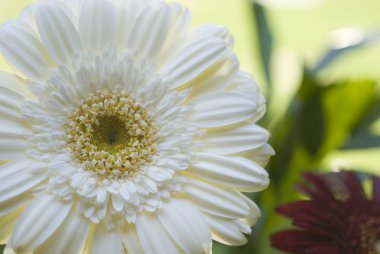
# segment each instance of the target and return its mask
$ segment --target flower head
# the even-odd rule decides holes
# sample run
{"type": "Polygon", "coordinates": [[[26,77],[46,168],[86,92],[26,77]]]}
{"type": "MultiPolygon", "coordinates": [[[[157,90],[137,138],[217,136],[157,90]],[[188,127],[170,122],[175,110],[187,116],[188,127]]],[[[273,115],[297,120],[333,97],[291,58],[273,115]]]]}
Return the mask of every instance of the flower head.
{"type": "Polygon", "coordinates": [[[206,25],[193,30],[189,29],[190,15],[187,9],[177,4],[168,4],[158,0],[52,0],[40,2],[27,8],[16,20],[10,21],[0,27],[0,51],[19,72],[21,76],[0,72],[0,160],[8,161],[0,167],[0,230],[8,249],[20,253],[80,253],[177,253],[209,253],[213,239],[231,245],[243,244],[260,214],[258,207],[241,193],[261,191],[269,184],[269,178],[263,167],[273,152],[267,141],[269,132],[255,124],[265,112],[265,102],[251,76],[239,70],[239,62],[232,51],[233,39],[226,28],[214,25],[206,25]]]}
{"type": "Polygon", "coordinates": [[[293,224],[299,228],[295,229],[286,230],[276,233],[272,237],[272,245],[276,248],[291,253],[302,254],[320,254],[324,253],[335,254],[376,254],[380,253],[380,178],[372,176],[372,190],[369,196],[365,192],[360,178],[355,172],[349,171],[342,171],[344,172],[332,173],[325,175],[320,175],[313,173],[306,173],[304,176],[306,182],[301,185],[301,191],[307,195],[310,199],[283,205],[278,208],[279,212],[293,219],[293,224]]]}

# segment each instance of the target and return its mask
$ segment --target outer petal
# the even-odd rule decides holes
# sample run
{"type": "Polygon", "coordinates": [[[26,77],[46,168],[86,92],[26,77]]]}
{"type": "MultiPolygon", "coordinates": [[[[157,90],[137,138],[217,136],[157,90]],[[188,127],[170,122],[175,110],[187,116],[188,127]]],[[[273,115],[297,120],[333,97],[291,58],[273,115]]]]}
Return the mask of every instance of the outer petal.
{"type": "Polygon", "coordinates": [[[0,203],[16,197],[21,194],[22,194],[31,189],[41,182],[46,178],[46,174],[37,173],[35,172],[41,170],[42,166],[33,162],[26,160],[20,160],[22,161],[11,162],[4,165],[0,166],[0,203]]]}
{"type": "Polygon", "coordinates": [[[246,123],[241,125],[230,128],[210,129],[204,134],[202,142],[203,144],[202,150],[207,152],[219,154],[231,154],[253,149],[257,148],[263,145],[268,141],[269,135],[268,131],[254,124],[246,123]]]}
{"type": "Polygon", "coordinates": [[[48,74],[52,65],[52,61],[50,58],[48,53],[40,41],[15,21],[13,24],[4,25],[0,29],[0,51],[11,63],[28,76],[37,80],[43,80],[48,74]]]}
{"type": "Polygon", "coordinates": [[[22,206],[32,199],[33,196],[29,193],[25,193],[17,196],[13,198],[0,203],[0,216],[3,216],[7,214],[12,212],[18,208],[22,206]]]}
{"type": "Polygon", "coordinates": [[[192,33],[190,37],[194,40],[198,40],[196,39],[206,35],[222,39],[226,42],[229,47],[233,47],[234,43],[234,39],[228,28],[227,28],[223,26],[212,24],[208,24],[197,27],[192,33]]]}
{"type": "Polygon", "coordinates": [[[234,83],[232,83],[230,87],[227,90],[244,95],[245,96],[246,96],[252,100],[256,101],[258,105],[256,112],[251,122],[255,122],[262,118],[266,111],[266,101],[265,99],[260,92],[259,88],[254,78],[249,74],[244,72],[240,72],[237,77],[234,83]]]}
{"type": "Polygon", "coordinates": [[[132,29],[141,13],[149,3],[151,4],[155,1],[147,0],[127,0],[129,1],[121,0],[114,0],[113,3],[115,4],[116,14],[116,21],[117,25],[116,32],[116,42],[118,47],[122,49],[128,48],[128,40],[130,36],[132,29]]]}
{"type": "Polygon", "coordinates": [[[208,222],[212,230],[213,235],[213,239],[219,242],[229,245],[244,245],[247,241],[245,234],[251,234],[251,228],[243,222],[239,220],[234,220],[226,219],[221,217],[210,215],[206,215],[207,222],[208,222]]]}
{"type": "MultiPolygon", "coordinates": [[[[22,81],[18,80],[16,76],[12,76],[9,74],[4,73],[0,73],[0,78],[5,78],[0,80],[0,116],[1,120],[9,121],[9,123],[3,126],[3,130],[8,129],[5,127],[12,127],[9,125],[18,125],[14,127],[17,128],[26,128],[18,124],[23,122],[21,118],[21,104],[24,100],[24,97],[20,94],[19,94],[17,90],[23,91],[25,89],[21,85],[22,81]]],[[[21,136],[23,131],[19,131],[19,136],[21,136]]]]}
{"type": "Polygon", "coordinates": [[[237,76],[235,80],[235,81],[226,89],[230,91],[239,93],[256,100],[259,100],[262,96],[260,92],[260,90],[255,79],[249,74],[245,72],[241,71],[240,71],[237,76]]]}
{"type": "Polygon", "coordinates": [[[201,210],[208,213],[233,219],[240,218],[246,218],[249,212],[249,208],[247,204],[243,198],[239,194],[239,193],[229,188],[217,187],[209,183],[206,183],[202,181],[191,178],[187,178],[187,183],[185,187],[186,192],[189,194],[192,200],[199,208],[201,210]]]}
{"type": "Polygon", "coordinates": [[[192,85],[192,90],[189,96],[190,100],[206,94],[224,91],[235,79],[240,67],[239,61],[236,56],[232,51],[228,51],[226,55],[212,67],[206,71],[190,82],[191,87],[192,85]]]}
{"type": "Polygon", "coordinates": [[[210,253],[212,242],[210,230],[202,214],[188,201],[177,199],[172,199],[161,208],[157,214],[159,221],[173,239],[181,248],[186,253],[210,253]]]}
{"type": "Polygon", "coordinates": [[[116,24],[115,17],[115,11],[113,6],[111,2],[107,0],[85,0],[81,8],[79,24],[79,32],[83,45],[88,49],[96,51],[101,52],[107,48],[112,43],[115,41],[115,28],[116,24]]]}
{"type": "Polygon", "coordinates": [[[52,235],[65,219],[69,212],[72,206],[72,202],[64,202],[49,194],[41,193],[30,205],[23,213],[18,220],[13,231],[10,241],[10,247],[17,252],[28,252],[38,247],[52,235]]]}
{"type": "Polygon", "coordinates": [[[147,5],[135,22],[129,37],[128,43],[128,47],[139,51],[143,56],[153,58],[157,57],[160,53],[163,46],[167,38],[167,37],[171,23],[171,12],[170,5],[160,2],[153,4],[147,5]]]}
{"type": "Polygon", "coordinates": [[[17,94],[21,95],[16,97],[33,97],[33,94],[29,91],[27,87],[28,83],[27,81],[21,78],[16,75],[9,73],[0,71],[0,86],[5,88],[11,90],[17,94]]]}
{"type": "Polygon", "coordinates": [[[14,226],[17,220],[23,209],[24,208],[21,208],[8,214],[0,217],[0,244],[4,244],[8,241],[11,234],[14,226]]]}
{"type": "Polygon", "coordinates": [[[90,222],[86,219],[80,216],[74,207],[71,211],[65,220],[59,228],[55,231],[53,235],[42,244],[35,252],[39,254],[50,254],[54,249],[54,254],[79,253],[79,252],[87,238],[90,227],[90,222]]]}
{"type": "MultiPolygon", "coordinates": [[[[28,129],[18,123],[6,121],[0,121],[0,160],[11,160],[23,158],[25,157],[25,152],[28,146],[27,140],[24,136],[28,129]]],[[[1,105],[0,109],[2,109],[1,105]]]]}
{"type": "Polygon", "coordinates": [[[209,37],[198,41],[191,43],[177,53],[177,55],[173,56],[171,61],[166,64],[161,71],[163,74],[171,77],[173,81],[172,86],[174,88],[180,87],[196,77],[205,71],[209,68],[227,52],[227,47],[224,41],[218,38],[209,37]]]}
{"type": "Polygon", "coordinates": [[[127,225],[125,231],[122,231],[122,240],[124,244],[124,248],[126,249],[128,254],[138,254],[143,253],[143,250],[141,246],[140,241],[137,235],[134,225],[127,225]]]}
{"type": "Polygon", "coordinates": [[[95,231],[93,236],[92,243],[90,249],[90,253],[95,254],[102,254],[107,253],[118,254],[122,254],[123,252],[123,245],[120,234],[117,230],[114,230],[110,231],[104,228],[103,225],[99,224],[95,227],[95,231]]]}
{"type": "Polygon", "coordinates": [[[191,18],[191,14],[189,10],[181,5],[172,3],[170,6],[171,8],[172,19],[171,20],[170,28],[166,42],[158,59],[158,65],[162,66],[169,60],[174,56],[186,45],[186,41],[190,28],[191,18]]]}
{"type": "Polygon", "coordinates": [[[71,62],[71,59],[74,53],[81,50],[81,44],[79,36],[77,31],[69,17],[58,3],[48,4],[45,3],[38,6],[36,12],[36,20],[39,32],[42,39],[48,50],[57,63],[63,64],[65,63],[67,64],[71,62]]]}
{"type": "Polygon", "coordinates": [[[159,222],[158,219],[151,214],[143,213],[145,214],[141,214],[137,217],[136,224],[136,231],[140,241],[145,254],[168,254],[168,253],[172,254],[181,253],[173,241],[166,232],[165,230],[159,222]]]}
{"type": "Polygon", "coordinates": [[[189,113],[188,120],[192,122],[195,126],[203,128],[209,128],[229,125],[245,121],[253,117],[257,108],[257,104],[252,100],[242,95],[231,93],[225,93],[221,92],[207,95],[200,97],[192,102],[194,106],[189,113]]]}
{"type": "Polygon", "coordinates": [[[123,48],[128,48],[128,41],[132,28],[145,4],[145,3],[141,5],[142,1],[137,1],[133,0],[129,1],[120,0],[116,2],[116,26],[117,24],[116,33],[116,43],[118,47],[123,48]]]}
{"type": "Polygon", "coordinates": [[[261,166],[264,167],[268,162],[271,156],[272,156],[276,153],[275,152],[272,147],[268,144],[264,144],[264,145],[254,149],[234,154],[234,155],[239,156],[241,156],[249,159],[252,160],[257,163],[261,166]]]}
{"type": "Polygon", "coordinates": [[[260,166],[252,161],[249,160],[242,157],[232,157],[216,155],[204,153],[199,153],[189,172],[192,174],[218,184],[229,186],[238,190],[251,192],[260,191],[266,188],[269,183],[268,173],[260,166]]]}
{"type": "Polygon", "coordinates": [[[247,223],[248,225],[253,226],[261,216],[261,212],[259,208],[256,204],[255,202],[254,202],[249,198],[243,194],[241,193],[238,194],[246,201],[246,202],[249,207],[248,217],[241,219],[243,221],[247,223]]]}

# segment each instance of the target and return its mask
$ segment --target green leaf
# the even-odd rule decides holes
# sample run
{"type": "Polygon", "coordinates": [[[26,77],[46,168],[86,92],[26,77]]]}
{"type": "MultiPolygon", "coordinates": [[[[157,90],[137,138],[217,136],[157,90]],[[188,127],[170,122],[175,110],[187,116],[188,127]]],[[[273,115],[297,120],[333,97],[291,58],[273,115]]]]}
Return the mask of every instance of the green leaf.
{"type": "Polygon", "coordinates": [[[310,98],[310,100],[305,102],[304,106],[301,110],[300,120],[299,121],[301,129],[300,136],[304,143],[306,148],[310,154],[315,155],[318,153],[319,149],[322,145],[324,137],[326,131],[325,120],[325,116],[323,111],[322,98],[322,93],[319,92],[310,98]]]}
{"type": "Polygon", "coordinates": [[[254,23],[257,27],[259,44],[261,56],[261,61],[263,65],[264,72],[267,83],[270,89],[271,81],[271,75],[270,70],[271,66],[271,62],[273,43],[273,39],[271,31],[265,11],[264,7],[257,2],[253,1],[253,6],[255,21],[254,23]]]}
{"type": "Polygon", "coordinates": [[[3,253],[6,245],[0,245],[0,253],[3,253]]]}
{"type": "Polygon", "coordinates": [[[324,142],[320,152],[321,156],[326,154],[330,151],[339,147],[348,139],[355,127],[359,125],[368,111],[371,109],[370,107],[376,98],[375,88],[377,82],[373,81],[367,81],[347,81],[329,86],[324,89],[323,101],[324,109],[326,116],[327,130],[324,142]]]}
{"type": "Polygon", "coordinates": [[[345,144],[341,149],[343,150],[358,149],[376,148],[380,147],[380,139],[379,130],[374,131],[373,126],[375,122],[380,120],[380,94],[378,94],[376,102],[371,105],[371,109],[366,115],[361,123],[356,127],[352,136],[345,144]]]}

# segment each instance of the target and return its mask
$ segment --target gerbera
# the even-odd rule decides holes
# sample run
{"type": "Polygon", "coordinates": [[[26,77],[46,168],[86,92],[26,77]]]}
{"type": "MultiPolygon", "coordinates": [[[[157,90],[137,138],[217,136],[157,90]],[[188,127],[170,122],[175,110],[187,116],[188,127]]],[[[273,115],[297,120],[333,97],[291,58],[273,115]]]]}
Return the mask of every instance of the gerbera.
{"type": "Polygon", "coordinates": [[[177,4],[167,4],[160,1],[127,0],[80,0],[64,1],[43,1],[28,8],[15,20],[10,21],[0,27],[0,50],[10,63],[20,71],[20,76],[2,72],[0,78],[0,159],[7,161],[0,169],[0,241],[8,243],[7,250],[19,253],[121,253],[209,253],[213,239],[232,246],[244,244],[252,226],[260,215],[258,207],[241,192],[254,192],[262,190],[269,184],[268,176],[263,166],[274,152],[267,143],[269,132],[255,124],[265,111],[265,102],[251,76],[240,71],[238,61],[232,50],[233,40],[227,29],[214,25],[207,25],[190,31],[190,11],[177,4]]]}
{"type": "Polygon", "coordinates": [[[315,173],[306,173],[304,176],[306,182],[301,185],[301,191],[307,195],[310,199],[283,205],[278,208],[279,212],[293,219],[293,224],[299,228],[286,230],[277,233],[272,236],[272,245],[276,248],[290,253],[303,254],[376,254],[380,253],[380,178],[372,175],[372,191],[366,193],[363,186],[364,184],[356,173],[351,171],[342,171],[344,172],[332,173],[325,175],[319,175],[315,173]]]}

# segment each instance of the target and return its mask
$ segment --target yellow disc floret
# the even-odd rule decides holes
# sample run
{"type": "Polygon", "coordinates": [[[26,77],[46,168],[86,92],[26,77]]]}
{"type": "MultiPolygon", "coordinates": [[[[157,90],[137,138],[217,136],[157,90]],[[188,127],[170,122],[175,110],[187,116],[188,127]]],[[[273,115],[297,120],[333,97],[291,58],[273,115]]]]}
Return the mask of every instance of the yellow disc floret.
{"type": "Polygon", "coordinates": [[[82,101],[79,107],[70,115],[66,130],[68,147],[72,150],[74,156],[82,165],[85,169],[94,171],[101,177],[111,178],[132,177],[136,172],[140,171],[142,166],[151,162],[156,149],[155,139],[156,130],[151,119],[142,106],[137,103],[135,99],[125,93],[110,93],[98,92],[98,93],[82,101]]]}

